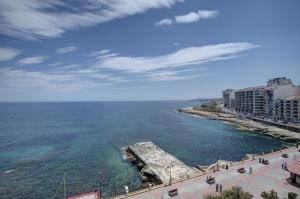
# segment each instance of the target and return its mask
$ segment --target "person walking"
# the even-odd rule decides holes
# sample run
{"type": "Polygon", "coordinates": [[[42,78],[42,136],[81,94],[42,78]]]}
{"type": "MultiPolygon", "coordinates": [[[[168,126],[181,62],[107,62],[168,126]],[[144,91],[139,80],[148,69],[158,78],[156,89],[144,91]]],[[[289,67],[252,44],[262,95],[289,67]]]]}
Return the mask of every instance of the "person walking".
{"type": "Polygon", "coordinates": [[[223,186],[224,185],[220,184],[219,187],[220,192],[222,192],[223,186]]]}
{"type": "Polygon", "coordinates": [[[249,170],[250,176],[252,173],[252,167],[250,165],[249,170]]]}
{"type": "Polygon", "coordinates": [[[217,182],[216,187],[216,192],[218,192],[219,188],[219,184],[217,182]]]}

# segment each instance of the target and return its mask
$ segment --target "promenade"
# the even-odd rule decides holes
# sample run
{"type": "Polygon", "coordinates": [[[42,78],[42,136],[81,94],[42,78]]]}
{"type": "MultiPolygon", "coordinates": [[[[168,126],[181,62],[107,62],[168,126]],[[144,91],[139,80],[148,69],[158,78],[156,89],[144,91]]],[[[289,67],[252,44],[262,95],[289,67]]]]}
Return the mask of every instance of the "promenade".
{"type": "Polygon", "coordinates": [[[232,166],[228,170],[222,169],[215,173],[211,173],[185,180],[181,182],[176,182],[171,185],[154,187],[151,189],[147,189],[132,193],[127,196],[116,197],[116,199],[124,198],[133,199],[149,199],[170,198],[168,195],[168,191],[176,188],[178,189],[178,195],[171,198],[184,199],[200,199],[209,194],[217,194],[215,188],[215,184],[210,185],[205,182],[207,176],[211,176],[215,178],[217,183],[223,185],[223,191],[237,185],[242,187],[245,191],[249,191],[254,197],[252,198],[261,198],[259,194],[263,191],[269,191],[272,189],[278,193],[279,198],[287,198],[288,192],[294,192],[300,195],[300,188],[293,185],[289,184],[287,180],[291,174],[287,171],[283,170],[281,166],[282,162],[286,162],[288,165],[299,161],[300,157],[300,153],[295,147],[286,149],[281,152],[276,152],[263,156],[271,163],[268,165],[260,164],[258,158],[232,166]],[[236,171],[242,167],[246,168],[246,173],[241,174],[236,171]],[[283,158],[281,153],[286,153],[290,156],[287,158],[283,158]],[[252,167],[252,174],[249,173],[249,167],[252,167]]]}

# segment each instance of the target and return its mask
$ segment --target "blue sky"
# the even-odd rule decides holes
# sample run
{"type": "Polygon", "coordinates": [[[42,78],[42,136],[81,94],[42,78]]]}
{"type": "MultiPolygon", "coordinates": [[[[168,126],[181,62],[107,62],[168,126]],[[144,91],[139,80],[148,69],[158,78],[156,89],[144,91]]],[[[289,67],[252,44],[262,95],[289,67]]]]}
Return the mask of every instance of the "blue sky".
{"type": "Polygon", "coordinates": [[[118,100],[163,100],[220,97],[224,88],[239,88],[264,84],[268,78],[284,76],[292,79],[296,84],[300,84],[300,11],[300,2],[296,0],[249,0],[245,1],[235,0],[222,1],[216,0],[68,0],[10,0],[0,0],[0,101],[85,101],[118,100]]]}

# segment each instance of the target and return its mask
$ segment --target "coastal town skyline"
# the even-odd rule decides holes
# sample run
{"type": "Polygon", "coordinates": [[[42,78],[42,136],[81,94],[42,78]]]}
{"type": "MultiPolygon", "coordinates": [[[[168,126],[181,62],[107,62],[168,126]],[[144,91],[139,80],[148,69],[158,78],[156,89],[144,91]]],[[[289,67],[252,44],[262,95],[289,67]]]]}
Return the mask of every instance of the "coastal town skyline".
{"type": "Polygon", "coordinates": [[[144,100],[186,100],[198,98],[220,98],[222,90],[226,88],[243,88],[264,84],[269,78],[284,77],[292,79],[295,84],[300,85],[299,48],[300,30],[298,23],[300,15],[297,9],[300,5],[299,1],[257,1],[241,2],[233,0],[229,3],[212,1],[162,0],[139,1],[135,6],[126,0],[108,1],[91,0],[83,2],[60,1],[38,1],[34,0],[24,1],[16,0],[12,1],[0,1],[0,102],[29,101],[121,101],[144,100]],[[273,8],[267,9],[270,3],[273,8]]]}
{"type": "Polygon", "coordinates": [[[165,199],[169,198],[191,199],[253,199],[300,199],[300,25],[300,0],[229,0],[225,1],[213,0],[0,0],[0,185],[0,199],[38,199],[42,198],[61,199],[165,199]]]}

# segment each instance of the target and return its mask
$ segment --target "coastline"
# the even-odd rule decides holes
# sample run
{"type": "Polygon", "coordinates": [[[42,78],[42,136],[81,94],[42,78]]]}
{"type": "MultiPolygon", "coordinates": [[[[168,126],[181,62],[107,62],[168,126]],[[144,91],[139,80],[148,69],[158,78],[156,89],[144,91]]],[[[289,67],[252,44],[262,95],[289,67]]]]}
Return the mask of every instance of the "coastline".
{"type": "Polygon", "coordinates": [[[242,119],[238,118],[233,115],[227,113],[211,112],[197,109],[193,108],[181,108],[176,111],[183,113],[199,116],[214,120],[220,120],[225,122],[233,126],[233,128],[243,131],[248,131],[257,133],[272,137],[288,142],[300,142],[300,133],[295,132],[283,129],[273,126],[264,124],[247,119],[242,119]]]}

